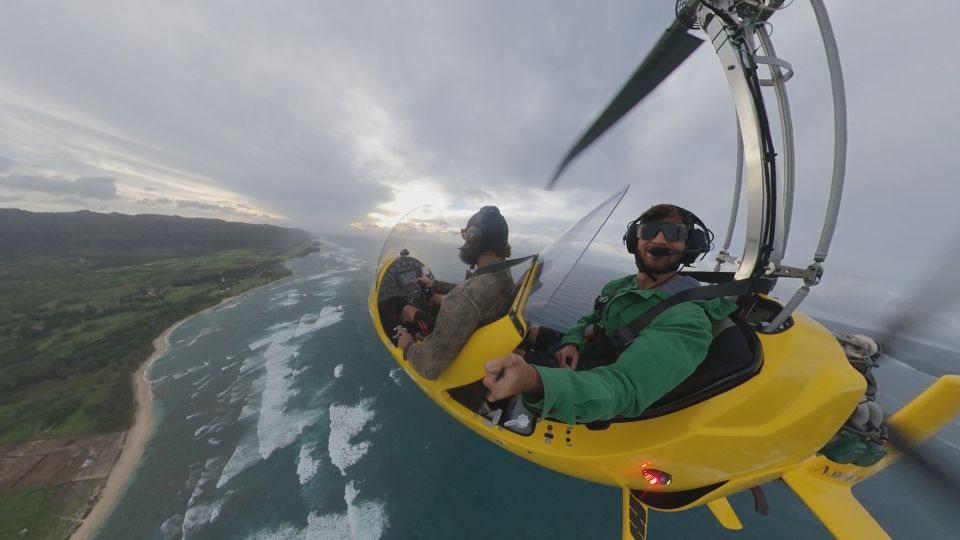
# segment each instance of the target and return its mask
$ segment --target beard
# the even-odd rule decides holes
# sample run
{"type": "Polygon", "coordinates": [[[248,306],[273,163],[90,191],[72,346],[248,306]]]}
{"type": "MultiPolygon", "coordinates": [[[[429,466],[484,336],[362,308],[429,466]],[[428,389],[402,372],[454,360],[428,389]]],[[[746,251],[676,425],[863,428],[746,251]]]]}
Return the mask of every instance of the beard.
{"type": "Polygon", "coordinates": [[[646,252],[639,252],[635,254],[635,262],[639,272],[650,274],[665,274],[677,271],[681,265],[682,255],[675,255],[659,257],[654,257],[646,252]]]}
{"type": "Polygon", "coordinates": [[[459,257],[462,262],[471,266],[475,266],[481,253],[479,246],[466,244],[459,248],[459,257]]]}

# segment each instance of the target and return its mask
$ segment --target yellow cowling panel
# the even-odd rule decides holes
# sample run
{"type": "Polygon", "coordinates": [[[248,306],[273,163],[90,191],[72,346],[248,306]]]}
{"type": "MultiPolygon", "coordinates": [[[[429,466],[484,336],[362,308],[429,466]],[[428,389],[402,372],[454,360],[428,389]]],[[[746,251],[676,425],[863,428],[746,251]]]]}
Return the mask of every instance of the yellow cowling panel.
{"type": "MultiPolygon", "coordinates": [[[[887,423],[900,431],[909,442],[916,444],[923,442],[960,413],[960,375],[946,375],[939,378],[930,386],[893,415],[887,419],[887,423]]],[[[885,445],[886,456],[870,467],[860,467],[854,464],[839,464],[831,461],[823,456],[818,456],[804,464],[803,469],[811,474],[841,486],[852,487],[889,466],[900,457],[900,452],[889,443],[885,445]]]]}
{"type": "MultiPolygon", "coordinates": [[[[696,405],[662,417],[641,421],[613,423],[606,430],[592,431],[584,425],[570,426],[552,421],[539,420],[531,436],[523,436],[483,422],[480,416],[450,398],[446,390],[483,378],[483,362],[515,347],[521,339],[513,322],[506,318],[478,330],[454,363],[436,382],[418,377],[380,328],[376,331],[398,363],[435,402],[470,429],[519,456],[561,473],[599,483],[655,491],[683,491],[721,483],[720,487],[694,501],[668,510],[682,510],[703,501],[725,496],[782,476],[784,472],[808,460],[833,436],[850,415],[865,391],[866,381],[847,361],[838,343],[824,326],[797,312],[794,326],[776,335],[759,334],[765,364],[758,375],[735,388],[696,405]],[[646,466],[666,471],[674,478],[668,487],[650,488],[641,474],[646,466]]],[[[377,321],[376,287],[370,297],[370,311],[377,321]]],[[[517,303],[526,302],[527,291],[518,296],[517,303]]]]}

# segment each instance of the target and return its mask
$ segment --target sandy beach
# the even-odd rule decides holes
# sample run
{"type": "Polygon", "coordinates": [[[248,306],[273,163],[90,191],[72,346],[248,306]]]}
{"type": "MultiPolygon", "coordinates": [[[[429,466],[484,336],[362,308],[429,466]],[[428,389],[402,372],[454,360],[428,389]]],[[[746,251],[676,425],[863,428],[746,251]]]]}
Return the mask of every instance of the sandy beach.
{"type": "Polygon", "coordinates": [[[169,345],[169,336],[177,328],[192,317],[211,311],[256,289],[252,289],[239,295],[223,299],[217,304],[177,322],[168,328],[152,342],[154,351],[133,375],[133,380],[136,405],[133,425],[126,435],[121,454],[111,470],[109,477],[94,506],[71,536],[71,540],[88,540],[94,537],[101,526],[112,511],[131,475],[137,468],[154,427],[155,419],[153,415],[151,387],[146,374],[153,362],[165,353],[169,345]]]}

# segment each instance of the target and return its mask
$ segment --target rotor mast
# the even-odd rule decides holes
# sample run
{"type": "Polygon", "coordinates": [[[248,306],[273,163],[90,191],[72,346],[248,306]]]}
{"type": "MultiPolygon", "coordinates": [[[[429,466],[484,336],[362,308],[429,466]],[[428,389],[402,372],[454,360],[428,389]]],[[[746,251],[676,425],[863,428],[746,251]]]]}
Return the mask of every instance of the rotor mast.
{"type": "Polygon", "coordinates": [[[725,70],[736,108],[738,125],[737,176],[729,226],[717,266],[724,262],[739,263],[734,279],[755,279],[761,281],[755,289],[762,292],[771,288],[779,277],[802,278],[803,284],[769,326],[772,331],[779,327],[819,281],[823,271],[821,263],[825,260],[834,231],[842,193],[846,156],[846,115],[843,82],[836,42],[822,0],[811,0],[825,48],[832,86],[835,136],[833,172],[828,205],[818,247],[811,264],[805,269],[781,265],[790,231],[794,195],[795,155],[792,119],[785,83],[793,76],[793,70],[789,63],[777,57],[765,21],[784,4],[784,0],[687,0],[678,4],[677,14],[681,22],[691,27],[698,26],[707,34],[725,70]],[[741,177],[746,174],[747,213],[744,252],[738,261],[726,252],[730,244],[740,198],[741,177]],[[776,152],[770,133],[770,123],[759,86],[773,86],[779,115],[781,168],[782,177],[777,178],[776,152]],[[770,79],[761,79],[757,72],[760,65],[769,66],[770,79]]]}

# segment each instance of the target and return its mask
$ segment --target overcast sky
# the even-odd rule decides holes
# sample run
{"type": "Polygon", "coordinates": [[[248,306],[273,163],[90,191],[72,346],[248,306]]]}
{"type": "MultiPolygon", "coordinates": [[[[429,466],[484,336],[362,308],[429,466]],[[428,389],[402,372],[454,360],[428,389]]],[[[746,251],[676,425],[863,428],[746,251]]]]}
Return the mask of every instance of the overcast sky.
{"type": "MultiPolygon", "coordinates": [[[[224,218],[300,227],[320,234],[394,223],[400,214],[420,204],[440,204],[456,222],[483,204],[499,204],[516,235],[534,241],[565,227],[623,184],[633,187],[601,235],[598,250],[614,249],[625,223],[654,202],[673,201],[697,212],[722,239],[729,211],[735,164],[734,114],[723,71],[710,47],[701,47],[671,79],[569,168],[553,194],[541,189],[568,147],[617,91],[672,19],[673,1],[436,1],[6,2],[0,22],[0,206],[42,211],[92,210],[224,218]]],[[[955,264],[960,256],[958,109],[954,96],[960,86],[952,1],[910,2],[828,2],[844,65],[849,113],[849,158],[842,212],[822,283],[804,306],[813,313],[874,326],[923,290],[956,295],[959,288],[948,273],[928,280],[934,266],[955,264]]],[[[775,48],[797,71],[788,84],[797,138],[797,202],[787,263],[806,267],[816,246],[826,203],[833,137],[828,79],[823,52],[809,2],[799,0],[772,19],[775,48]]],[[[955,300],[929,326],[929,332],[960,347],[960,324],[955,300]]],[[[780,284],[778,295],[790,296],[796,283],[780,284]]]]}

